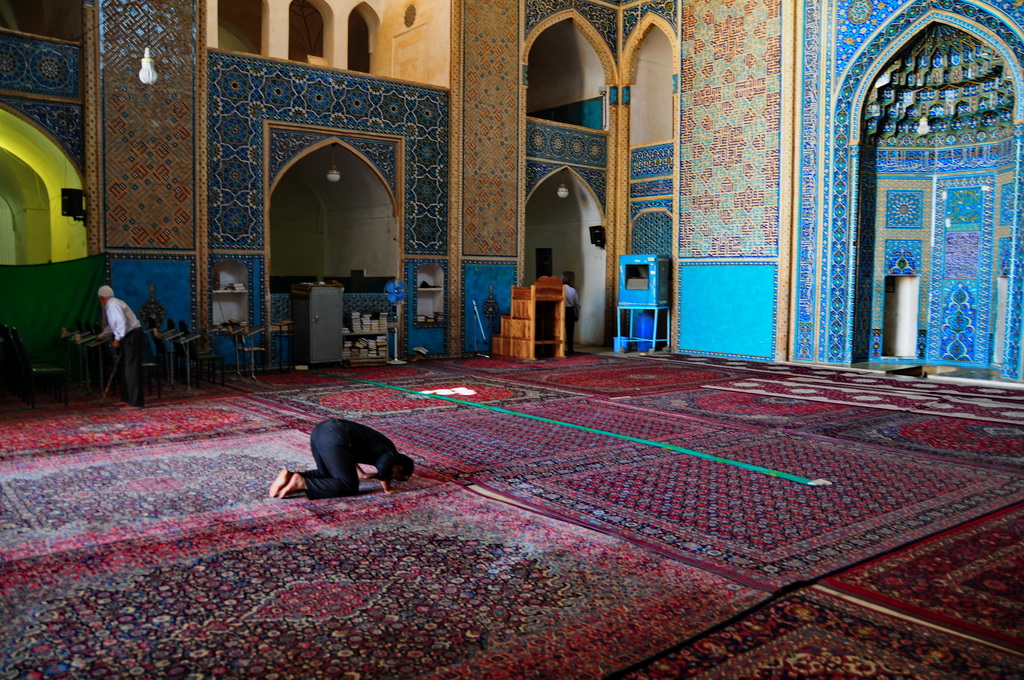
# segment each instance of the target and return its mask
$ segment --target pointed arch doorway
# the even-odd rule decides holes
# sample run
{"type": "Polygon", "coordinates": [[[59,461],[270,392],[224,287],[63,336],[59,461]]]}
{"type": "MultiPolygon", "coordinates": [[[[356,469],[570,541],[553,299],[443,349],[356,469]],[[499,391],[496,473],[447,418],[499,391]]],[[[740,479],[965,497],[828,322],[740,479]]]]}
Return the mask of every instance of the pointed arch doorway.
{"type": "Polygon", "coordinates": [[[997,376],[1007,352],[1008,276],[1015,254],[1012,246],[1017,229],[1016,188],[1020,174],[1013,124],[1017,98],[1012,74],[1020,71],[1013,53],[937,16],[924,23],[869,72],[875,74],[865,89],[858,114],[859,146],[854,149],[857,195],[854,240],[850,342],[852,362],[921,363],[928,372],[975,370],[978,377],[997,376]]]}

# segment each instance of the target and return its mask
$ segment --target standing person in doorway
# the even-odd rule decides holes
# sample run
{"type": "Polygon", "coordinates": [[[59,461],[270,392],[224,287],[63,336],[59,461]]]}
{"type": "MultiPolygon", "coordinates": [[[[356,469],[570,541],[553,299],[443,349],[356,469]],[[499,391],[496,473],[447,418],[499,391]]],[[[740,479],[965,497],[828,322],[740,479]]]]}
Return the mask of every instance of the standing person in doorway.
{"type": "Polygon", "coordinates": [[[135,314],[126,303],[115,297],[111,287],[104,285],[98,289],[99,301],[104,310],[105,326],[99,337],[103,339],[113,337],[112,346],[116,349],[120,348],[122,359],[122,376],[121,399],[127,403],[124,408],[139,409],[144,408],[144,399],[142,385],[142,364],[145,342],[144,332],[135,314]]]}
{"type": "Polygon", "coordinates": [[[270,486],[269,493],[271,497],[283,498],[292,493],[302,491],[311,499],[353,496],[358,494],[360,480],[378,479],[385,492],[390,493],[392,481],[406,481],[414,472],[414,462],[406,455],[399,453],[390,439],[370,427],[348,420],[333,418],[317,424],[311,434],[310,443],[316,469],[298,473],[283,468],[270,486]],[[359,464],[376,467],[376,473],[366,473],[359,464]]]}
{"type": "Polygon", "coordinates": [[[565,330],[566,356],[571,356],[575,354],[574,345],[574,338],[575,326],[580,314],[580,303],[578,294],[576,290],[573,286],[574,280],[574,272],[570,271],[563,271],[561,275],[561,279],[564,285],[565,309],[565,330]]]}

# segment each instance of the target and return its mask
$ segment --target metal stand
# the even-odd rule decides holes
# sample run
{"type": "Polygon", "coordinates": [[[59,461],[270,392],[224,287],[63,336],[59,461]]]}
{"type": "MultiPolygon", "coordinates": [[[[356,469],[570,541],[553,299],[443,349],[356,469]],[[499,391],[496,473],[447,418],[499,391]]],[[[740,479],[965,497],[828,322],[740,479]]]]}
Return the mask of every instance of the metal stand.
{"type": "MultiPolygon", "coordinates": [[[[169,385],[171,389],[175,389],[174,370],[173,362],[174,360],[172,349],[165,352],[167,361],[167,366],[169,385]]],[[[161,333],[157,333],[157,337],[164,342],[174,341],[182,335],[182,331],[175,329],[169,329],[161,333]]]]}
{"type": "MultiPolygon", "coordinates": [[[[399,325],[401,317],[401,305],[400,303],[393,306],[396,321],[393,327],[394,339],[394,350],[393,354],[394,358],[386,362],[390,365],[403,365],[408,362],[398,359],[399,331],[399,325]]],[[[389,332],[393,329],[389,328],[389,332]]]]}
{"type": "MultiPolygon", "coordinates": [[[[484,329],[475,298],[472,302],[474,313],[480,333],[480,342],[483,344],[490,344],[488,339],[484,331],[484,329]]],[[[477,357],[490,358],[490,355],[482,352],[476,352],[472,354],[477,357]]]]}
{"type": "Polygon", "coordinates": [[[198,333],[194,333],[187,336],[183,336],[174,340],[183,347],[186,363],[186,388],[185,393],[192,394],[190,370],[191,364],[190,344],[202,336],[198,333]]]}

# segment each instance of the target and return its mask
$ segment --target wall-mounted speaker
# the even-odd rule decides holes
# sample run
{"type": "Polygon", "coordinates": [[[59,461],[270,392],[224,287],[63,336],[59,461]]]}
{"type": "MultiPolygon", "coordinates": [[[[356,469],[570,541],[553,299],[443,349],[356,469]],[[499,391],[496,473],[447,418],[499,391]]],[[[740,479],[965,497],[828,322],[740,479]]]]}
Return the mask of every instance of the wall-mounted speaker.
{"type": "Polygon", "coordinates": [[[83,191],[81,189],[65,188],[61,188],[62,208],[62,216],[71,217],[77,220],[83,220],[85,215],[83,191]]]}
{"type": "Polygon", "coordinates": [[[589,229],[591,244],[601,248],[605,247],[605,230],[603,226],[591,226],[589,229]]]}
{"type": "Polygon", "coordinates": [[[552,248],[536,248],[536,275],[538,278],[542,276],[552,276],[553,267],[552,248]]]}

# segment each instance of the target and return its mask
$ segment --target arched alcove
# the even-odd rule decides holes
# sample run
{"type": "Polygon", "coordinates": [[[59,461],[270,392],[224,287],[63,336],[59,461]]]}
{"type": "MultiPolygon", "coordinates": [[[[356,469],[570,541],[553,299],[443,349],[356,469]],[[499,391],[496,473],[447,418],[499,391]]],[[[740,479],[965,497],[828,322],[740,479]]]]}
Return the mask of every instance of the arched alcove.
{"type": "Polygon", "coordinates": [[[393,198],[380,176],[358,155],[341,143],[327,143],[303,155],[282,173],[272,190],[269,217],[270,272],[273,291],[275,279],[305,281],[349,278],[355,270],[367,279],[389,279],[400,275],[400,226],[393,198]],[[331,182],[326,175],[332,166],[338,170],[341,179],[331,182]]]}
{"type": "Polygon", "coordinates": [[[365,2],[361,2],[352,9],[348,19],[348,69],[368,73],[375,73],[374,58],[374,48],[381,25],[381,20],[376,11],[365,2]]]}
{"type": "Polygon", "coordinates": [[[289,12],[289,39],[288,50],[289,60],[306,62],[310,56],[324,59],[325,29],[325,21],[320,9],[310,0],[292,0],[289,12]]]}
{"type": "Polygon", "coordinates": [[[631,87],[630,126],[630,143],[632,147],[659,142],[669,141],[673,138],[674,124],[676,113],[673,109],[673,77],[677,72],[672,44],[663,31],[653,25],[645,36],[637,53],[635,67],[635,79],[631,87]]]}
{"type": "Polygon", "coordinates": [[[262,54],[262,40],[263,0],[222,0],[217,4],[218,20],[218,47],[221,49],[253,54],[262,54]]]}
{"type": "Polygon", "coordinates": [[[63,0],[0,0],[0,28],[46,37],[79,42],[82,36],[82,3],[63,0]]]}
{"type": "Polygon", "coordinates": [[[601,62],[593,47],[571,19],[565,19],[548,27],[540,33],[530,47],[528,61],[527,112],[531,117],[599,129],[603,127],[603,101],[602,90],[605,86],[606,76],[601,62]]]}
{"type": "Polygon", "coordinates": [[[0,194],[9,209],[13,244],[13,250],[0,255],[4,264],[36,264],[65,261],[84,257],[88,254],[84,222],[62,214],[62,189],[81,190],[82,184],[78,171],[61,148],[37,128],[10,112],[0,109],[0,194]]]}
{"type": "Polygon", "coordinates": [[[982,39],[940,20],[926,24],[885,63],[868,92],[861,111],[862,128],[859,161],[859,209],[852,342],[852,361],[904,361],[988,368],[1002,362],[994,354],[999,305],[999,276],[1011,241],[1016,155],[1013,125],[1014,88],[1002,56],[982,39]]]}
{"type": "Polygon", "coordinates": [[[606,251],[591,242],[590,226],[603,226],[602,211],[595,197],[587,185],[570,169],[562,169],[550,175],[539,183],[527,199],[525,218],[525,236],[523,285],[530,285],[542,274],[558,275],[567,270],[575,272],[577,289],[581,303],[581,315],[576,327],[577,345],[604,346],[604,340],[606,251]],[[538,254],[542,258],[548,255],[550,271],[539,271],[538,254]],[[564,184],[567,191],[564,198],[559,196],[559,187],[564,184]]]}

